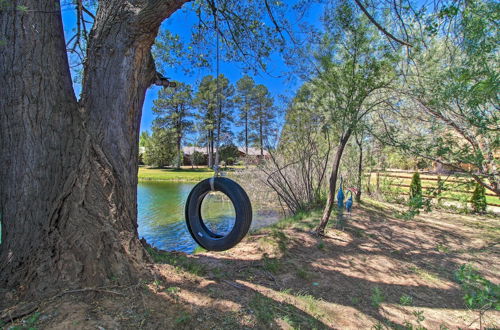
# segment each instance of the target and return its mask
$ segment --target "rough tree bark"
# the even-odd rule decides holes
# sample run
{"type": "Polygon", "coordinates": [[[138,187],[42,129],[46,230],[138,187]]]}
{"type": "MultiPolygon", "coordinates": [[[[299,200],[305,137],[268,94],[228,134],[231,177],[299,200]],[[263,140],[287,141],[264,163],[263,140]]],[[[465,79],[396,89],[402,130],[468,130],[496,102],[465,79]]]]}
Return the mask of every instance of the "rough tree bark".
{"type": "Polygon", "coordinates": [[[125,284],[136,281],[146,254],[138,238],[136,212],[137,158],[140,116],[146,90],[155,79],[155,70],[150,51],[161,22],[182,6],[185,0],[100,1],[94,25],[90,34],[85,66],[81,100],[77,101],[72,86],[67,57],[59,2],[51,0],[20,0],[0,10],[0,33],[6,44],[0,48],[0,84],[2,88],[0,104],[0,210],[3,228],[0,249],[0,287],[17,290],[18,294],[26,296],[42,295],[62,288],[105,285],[111,277],[125,284]],[[29,10],[16,10],[23,5],[29,10]]]}
{"type": "Polygon", "coordinates": [[[329,188],[327,200],[323,213],[322,218],[318,226],[315,231],[318,235],[323,235],[327,224],[330,218],[334,203],[335,199],[336,188],[336,184],[338,176],[338,172],[343,152],[352,133],[352,129],[350,127],[344,134],[341,139],[335,155],[334,161],[332,167],[332,172],[329,181],[329,188]]]}

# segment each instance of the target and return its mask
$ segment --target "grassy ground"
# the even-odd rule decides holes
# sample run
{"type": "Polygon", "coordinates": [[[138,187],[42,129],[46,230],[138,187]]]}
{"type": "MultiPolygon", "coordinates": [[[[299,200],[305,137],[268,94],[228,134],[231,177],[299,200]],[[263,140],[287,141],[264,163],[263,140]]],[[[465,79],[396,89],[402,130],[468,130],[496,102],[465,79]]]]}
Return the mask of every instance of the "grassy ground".
{"type": "MultiPolygon", "coordinates": [[[[17,322],[32,327],[56,329],[80,328],[85,329],[236,329],[246,328],[267,329],[458,329],[479,329],[478,313],[466,309],[463,300],[464,293],[454,279],[454,271],[462,264],[469,263],[479,268],[483,276],[498,284],[500,271],[500,227],[498,218],[477,217],[440,212],[424,213],[410,221],[399,220],[395,215],[402,210],[385,203],[369,201],[357,206],[343,228],[334,230],[331,225],[326,237],[316,237],[309,232],[317,224],[320,214],[314,213],[284,220],[271,228],[265,228],[251,234],[232,250],[224,252],[200,252],[194,255],[163,252],[149,249],[154,261],[149,267],[155,275],[144,279],[135,286],[104,288],[100,291],[79,292],[63,295],[42,305],[36,312],[17,322]]],[[[488,311],[482,319],[482,327],[498,328],[500,324],[500,312],[488,311]]]]}
{"type": "Polygon", "coordinates": [[[138,173],[138,180],[165,181],[199,181],[211,177],[213,174],[213,170],[205,167],[197,168],[186,167],[179,169],[164,169],[152,168],[140,167],[138,173]]]}
{"type": "MultiPolygon", "coordinates": [[[[193,168],[189,166],[184,166],[179,169],[165,168],[150,168],[142,166],[143,167],[139,167],[138,176],[139,181],[143,180],[146,181],[191,181],[196,182],[213,176],[213,170],[207,167],[197,167],[193,168]]],[[[222,171],[229,172],[240,169],[244,169],[244,166],[236,166],[229,166],[222,169],[222,171]]]]}

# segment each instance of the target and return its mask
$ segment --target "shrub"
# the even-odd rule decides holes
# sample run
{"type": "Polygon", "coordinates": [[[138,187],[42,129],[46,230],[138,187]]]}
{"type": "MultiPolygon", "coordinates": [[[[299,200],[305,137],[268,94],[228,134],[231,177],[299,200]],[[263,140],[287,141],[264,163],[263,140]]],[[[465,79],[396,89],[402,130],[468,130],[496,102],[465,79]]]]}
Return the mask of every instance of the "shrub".
{"type": "Polygon", "coordinates": [[[469,264],[464,264],[456,271],[455,276],[462,288],[465,294],[463,298],[467,307],[473,309],[487,310],[491,308],[496,310],[500,310],[500,286],[493,283],[481,276],[477,270],[469,264]]]}
{"type": "Polygon", "coordinates": [[[408,306],[412,305],[413,301],[413,300],[412,296],[406,295],[408,294],[403,294],[400,298],[400,304],[404,306],[408,306]]]}
{"type": "Polygon", "coordinates": [[[410,186],[410,195],[409,204],[410,210],[415,211],[421,208],[422,208],[423,202],[422,189],[420,176],[418,172],[417,172],[413,174],[412,180],[410,186]]]}
{"type": "Polygon", "coordinates": [[[221,146],[219,150],[220,157],[221,161],[225,161],[227,165],[228,164],[231,165],[229,162],[230,157],[231,158],[233,163],[238,156],[239,158],[239,151],[237,147],[231,144],[223,146],[221,146]]]}
{"type": "Polygon", "coordinates": [[[207,160],[206,159],[207,156],[202,153],[198,151],[194,151],[191,156],[190,158],[191,162],[192,165],[195,166],[206,164],[207,160]]]}
{"type": "Polygon", "coordinates": [[[371,302],[373,307],[378,308],[380,304],[381,303],[383,302],[385,298],[383,293],[381,289],[378,287],[374,287],[372,290],[371,302]]]}
{"type": "Polygon", "coordinates": [[[473,193],[471,200],[472,205],[474,212],[479,213],[484,213],[486,210],[487,205],[486,201],[485,190],[484,186],[480,185],[481,184],[476,183],[474,192],[473,193]]]}

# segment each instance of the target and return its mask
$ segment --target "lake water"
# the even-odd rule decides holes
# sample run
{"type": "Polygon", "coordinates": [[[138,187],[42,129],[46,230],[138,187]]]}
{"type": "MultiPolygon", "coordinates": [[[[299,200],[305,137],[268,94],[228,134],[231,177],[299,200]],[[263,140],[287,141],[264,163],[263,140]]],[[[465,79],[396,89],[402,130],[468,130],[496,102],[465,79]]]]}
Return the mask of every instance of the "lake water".
{"type": "MultiPolygon", "coordinates": [[[[162,250],[175,250],[190,253],[198,246],[191,236],[186,226],[184,216],[184,206],[189,193],[196,183],[176,182],[139,182],[138,187],[138,230],[140,238],[144,237],[148,243],[162,250]]],[[[214,232],[223,234],[228,232],[234,222],[234,209],[226,196],[219,193],[210,193],[205,199],[202,205],[202,216],[210,229],[214,232]]],[[[253,204],[253,218],[251,230],[272,224],[279,220],[281,214],[276,210],[266,209],[253,204]]]]}

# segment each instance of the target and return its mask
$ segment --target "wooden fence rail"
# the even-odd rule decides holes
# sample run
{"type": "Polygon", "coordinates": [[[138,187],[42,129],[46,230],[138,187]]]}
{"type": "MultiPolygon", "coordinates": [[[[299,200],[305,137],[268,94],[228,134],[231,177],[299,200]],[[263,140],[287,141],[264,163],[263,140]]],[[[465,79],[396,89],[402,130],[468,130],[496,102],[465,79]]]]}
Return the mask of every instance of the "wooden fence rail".
{"type": "MultiPolygon", "coordinates": [[[[380,178],[408,179],[412,180],[412,173],[406,172],[398,172],[392,171],[391,174],[384,172],[375,172],[367,173],[364,175],[368,180],[368,184],[371,186],[372,177],[375,176],[375,183],[377,191],[380,191],[380,178]],[[398,173],[405,174],[410,174],[408,175],[398,175],[398,173]]],[[[453,183],[468,184],[476,182],[472,180],[462,180],[455,178],[451,178],[447,176],[443,179],[439,179],[436,177],[427,177],[421,176],[421,181],[438,181],[440,180],[446,183],[453,183]]],[[[459,189],[454,189],[446,186],[441,192],[446,192],[468,194],[472,195],[474,191],[459,189]]],[[[459,201],[463,201],[463,199],[449,196],[444,196],[422,195],[427,198],[459,201]]],[[[390,182],[386,184],[387,186],[405,188],[409,188],[410,184],[396,183],[390,182]]],[[[488,190],[485,194],[486,196],[495,197],[499,197],[494,193],[488,190]]],[[[500,207],[500,203],[487,202],[487,205],[491,206],[500,207]]],[[[437,189],[437,186],[422,186],[422,189],[437,189]]],[[[409,192],[401,191],[400,195],[409,195],[409,192]]],[[[427,176],[433,174],[422,174],[427,176]]]]}

